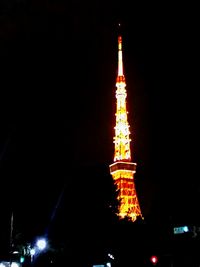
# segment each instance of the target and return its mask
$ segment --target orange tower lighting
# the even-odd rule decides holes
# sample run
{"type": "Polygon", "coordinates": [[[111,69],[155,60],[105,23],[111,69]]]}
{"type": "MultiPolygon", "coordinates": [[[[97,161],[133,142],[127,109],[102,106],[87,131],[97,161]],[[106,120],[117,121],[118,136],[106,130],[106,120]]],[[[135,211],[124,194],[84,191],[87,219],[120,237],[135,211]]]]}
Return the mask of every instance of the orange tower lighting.
{"type": "Polygon", "coordinates": [[[127,95],[125,78],[123,70],[122,49],[122,38],[120,35],[118,38],[118,73],[116,81],[116,120],[114,142],[114,163],[110,165],[110,172],[116,185],[119,192],[120,205],[119,207],[118,216],[121,218],[128,216],[130,220],[134,222],[138,216],[142,216],[136,192],[134,180],[134,175],[136,171],[136,163],[131,162],[131,158],[130,141],[131,143],[129,125],[127,115],[128,113],[126,107],[126,99],[127,95]]]}

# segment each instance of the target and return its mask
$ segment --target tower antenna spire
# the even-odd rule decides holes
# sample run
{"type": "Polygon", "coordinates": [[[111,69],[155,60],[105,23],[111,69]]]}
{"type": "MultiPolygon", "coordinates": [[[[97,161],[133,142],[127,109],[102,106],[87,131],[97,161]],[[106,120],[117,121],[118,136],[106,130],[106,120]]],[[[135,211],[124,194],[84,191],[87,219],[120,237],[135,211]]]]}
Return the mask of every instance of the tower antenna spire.
{"type": "Polygon", "coordinates": [[[117,30],[118,37],[119,36],[123,35],[122,34],[122,24],[119,20],[117,27],[118,25],[117,30]]]}

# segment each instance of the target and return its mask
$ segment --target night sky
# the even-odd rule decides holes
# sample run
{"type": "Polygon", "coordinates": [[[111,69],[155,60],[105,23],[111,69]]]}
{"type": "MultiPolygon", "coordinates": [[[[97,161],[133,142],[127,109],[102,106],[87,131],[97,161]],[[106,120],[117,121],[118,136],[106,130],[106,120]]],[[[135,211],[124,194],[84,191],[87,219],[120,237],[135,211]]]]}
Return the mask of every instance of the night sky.
{"type": "MultiPolygon", "coordinates": [[[[108,168],[113,159],[113,129],[115,121],[115,82],[117,71],[117,48],[118,22],[122,22],[123,52],[124,68],[127,86],[129,121],[131,131],[133,160],[137,163],[136,184],[139,199],[144,216],[161,220],[161,218],[188,221],[198,221],[200,187],[198,166],[199,138],[199,103],[198,99],[199,82],[198,25],[195,7],[169,3],[163,4],[136,2],[130,5],[129,1],[57,1],[45,1],[7,0],[0,3],[0,52],[1,58],[0,87],[0,177],[1,184],[0,205],[1,217],[0,238],[1,248],[9,236],[10,213],[14,210],[16,227],[27,229],[33,234],[42,233],[47,226],[63,188],[71,194],[77,190],[70,187],[70,179],[77,179],[77,186],[92,176],[92,170],[108,168]],[[82,169],[84,174],[76,176],[82,169]]],[[[93,192],[98,184],[97,179],[90,188],[93,192]]],[[[70,205],[81,202],[73,202],[73,196],[70,205]]]]}

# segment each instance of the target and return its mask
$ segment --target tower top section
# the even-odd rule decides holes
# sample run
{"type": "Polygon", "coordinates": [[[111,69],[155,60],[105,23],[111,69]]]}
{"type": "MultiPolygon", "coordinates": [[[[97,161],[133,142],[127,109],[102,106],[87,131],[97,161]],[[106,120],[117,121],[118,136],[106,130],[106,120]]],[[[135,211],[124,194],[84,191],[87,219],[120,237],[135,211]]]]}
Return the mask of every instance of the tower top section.
{"type": "Polygon", "coordinates": [[[123,65],[122,50],[122,36],[120,36],[122,35],[118,36],[118,70],[117,81],[115,82],[119,83],[121,82],[125,83],[125,78],[123,70],[123,65]]]}
{"type": "Polygon", "coordinates": [[[116,82],[116,101],[116,119],[115,134],[114,139],[115,149],[114,158],[114,162],[119,161],[131,161],[131,157],[130,144],[131,139],[129,137],[130,134],[128,121],[127,114],[128,113],[126,109],[126,96],[127,98],[125,78],[123,70],[122,48],[122,39],[121,34],[118,38],[118,72],[116,82]]]}

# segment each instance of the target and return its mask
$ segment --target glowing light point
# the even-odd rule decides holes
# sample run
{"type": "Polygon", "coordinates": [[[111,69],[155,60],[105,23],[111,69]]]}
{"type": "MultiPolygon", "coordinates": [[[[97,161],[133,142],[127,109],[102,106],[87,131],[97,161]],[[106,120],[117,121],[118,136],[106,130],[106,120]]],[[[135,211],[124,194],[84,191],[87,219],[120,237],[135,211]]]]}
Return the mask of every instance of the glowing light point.
{"type": "Polygon", "coordinates": [[[153,264],[155,264],[159,261],[158,260],[157,256],[152,256],[150,259],[153,264]]]}
{"type": "Polygon", "coordinates": [[[25,260],[24,256],[21,256],[20,259],[20,263],[23,263],[25,260]]]}
{"type": "Polygon", "coordinates": [[[44,250],[46,248],[47,244],[46,240],[44,239],[39,239],[37,242],[37,246],[39,250],[44,250]]]}
{"type": "Polygon", "coordinates": [[[33,247],[30,251],[31,256],[34,256],[36,252],[34,248],[33,247]]]}

